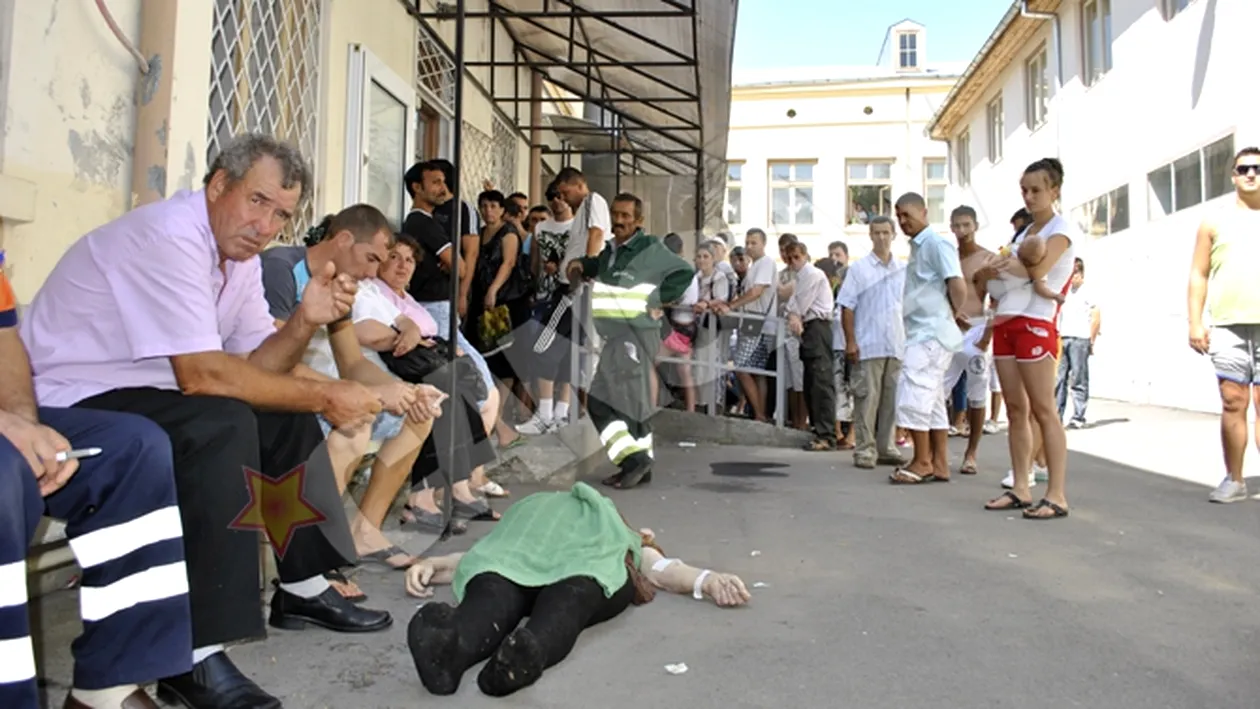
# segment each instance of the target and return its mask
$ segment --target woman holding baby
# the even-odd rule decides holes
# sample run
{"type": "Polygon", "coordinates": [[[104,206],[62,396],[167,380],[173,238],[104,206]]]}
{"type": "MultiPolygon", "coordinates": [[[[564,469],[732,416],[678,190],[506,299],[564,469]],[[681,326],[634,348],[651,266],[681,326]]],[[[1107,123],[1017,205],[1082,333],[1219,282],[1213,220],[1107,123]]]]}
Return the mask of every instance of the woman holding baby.
{"type": "Polygon", "coordinates": [[[1065,490],[1066,462],[1066,439],[1055,401],[1057,334],[1056,324],[1059,305],[1071,278],[1075,256],[1072,236],[1067,222],[1056,210],[1064,175],[1062,163],[1053,157],[1032,162],[1019,180],[1024,202],[1033,219],[1014,241],[1012,254],[1005,249],[974,274],[975,283],[997,301],[992,338],[994,362],[1006,403],[1009,422],[1009,446],[1014,476],[1012,489],[985,504],[988,510],[1022,509],[1024,518],[1039,520],[1063,518],[1069,514],[1065,490]],[[1034,504],[1029,484],[1034,444],[1033,424],[1040,430],[1049,470],[1048,488],[1043,498],[1034,504]]]}

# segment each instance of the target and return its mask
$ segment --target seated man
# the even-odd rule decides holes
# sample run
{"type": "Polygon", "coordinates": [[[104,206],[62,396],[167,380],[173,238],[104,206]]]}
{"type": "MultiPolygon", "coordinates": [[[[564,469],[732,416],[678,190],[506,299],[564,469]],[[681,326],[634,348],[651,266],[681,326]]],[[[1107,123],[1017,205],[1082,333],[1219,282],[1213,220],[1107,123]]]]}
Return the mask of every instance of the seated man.
{"type": "Polygon", "coordinates": [[[583,629],[612,619],[631,606],[652,602],[656,589],[711,599],[721,607],[743,606],[751,596],[738,576],[697,569],[663,555],[649,530],[632,531],[612,501],[581,481],[569,491],[535,493],[512,506],[492,532],[466,552],[423,561],[407,570],[407,592],[419,597],[431,597],[433,584],[452,583],[459,605],[425,603],[410,621],[407,634],[409,648],[422,684],[433,694],[453,695],[467,669],[489,658],[477,677],[480,689],[490,696],[505,696],[536,682],[545,670],[567,658],[583,629]]]}
{"type": "Polygon", "coordinates": [[[270,624],[283,628],[313,624],[341,632],[378,631],[392,625],[389,613],[354,606],[329,586],[323,574],[348,564],[356,557],[317,414],[343,429],[370,425],[382,407],[379,395],[357,382],[306,379],[293,374],[315,330],[344,316],[352,305],[354,283],[334,276],[331,265],[313,277],[294,316],[278,331],[264,299],[259,252],[286,225],[311,190],[309,169],[296,149],[266,136],[246,134],[225,148],[212,164],[203,188],[140,207],[77,240],[64,254],[33,301],[21,331],[30,355],[39,404],[119,411],[143,415],[163,428],[171,440],[177,497],[184,533],[192,623],[191,672],[159,681],[162,698],[194,708],[279,707],[280,703],[243,675],[221,650],[224,643],[265,636],[262,616],[255,611],[260,587],[257,526],[267,526],[274,534],[281,588],[272,596],[270,624]],[[260,484],[252,479],[278,480],[300,475],[302,497],[260,507],[285,510],[290,517],[258,523],[251,489],[290,491],[296,486],[260,484]]]}
{"type": "Polygon", "coordinates": [[[144,418],[126,414],[36,407],[27,354],[19,337],[13,292],[0,270],[0,708],[35,709],[39,706],[27,605],[27,551],[43,514],[66,520],[68,541],[84,573],[79,592],[84,632],[72,646],[76,660],[73,687],[64,705],[69,709],[157,707],[138,685],[164,677],[189,671],[191,636],[182,536],[172,469],[170,444],[160,428],[144,418]],[[80,460],[64,457],[73,445],[79,449],[99,448],[98,454],[80,460]]]}
{"type": "MultiPolygon", "coordinates": [[[[332,379],[354,380],[368,386],[381,397],[384,409],[372,427],[370,438],[382,444],[372,467],[371,479],[359,505],[361,513],[350,525],[359,558],[401,571],[416,559],[386,538],[380,528],[395,496],[408,476],[425,440],[430,436],[432,414],[428,407],[440,403],[441,392],[429,385],[416,386],[400,381],[363,356],[349,314],[314,334],[303,361],[319,375],[332,379]]],[[[263,284],[271,315],[282,328],[300,307],[302,292],[312,275],[332,264],[337,274],[348,276],[355,281],[375,277],[381,263],[387,258],[393,232],[383,213],[369,205],[354,205],[327,219],[313,231],[322,233],[315,246],[279,246],[262,252],[263,284]]],[[[366,452],[368,439],[352,438],[348,446],[333,444],[333,450],[346,449],[346,461],[336,461],[339,489],[344,489],[366,452]]],[[[419,328],[413,324],[404,334],[418,343],[419,328]]],[[[333,434],[333,426],[322,416],[320,422],[325,434],[333,434]]]]}

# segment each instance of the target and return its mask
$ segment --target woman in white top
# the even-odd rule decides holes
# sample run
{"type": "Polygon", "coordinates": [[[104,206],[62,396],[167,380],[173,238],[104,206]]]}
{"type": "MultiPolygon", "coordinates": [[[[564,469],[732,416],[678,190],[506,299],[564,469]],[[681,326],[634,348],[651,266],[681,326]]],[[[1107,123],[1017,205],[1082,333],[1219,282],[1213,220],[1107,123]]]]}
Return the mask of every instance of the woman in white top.
{"type": "Polygon", "coordinates": [[[717,247],[707,242],[697,247],[695,258],[698,297],[692,308],[696,315],[697,329],[694,358],[697,362],[714,363],[714,368],[705,368],[702,364],[696,386],[698,403],[706,407],[720,406],[725,400],[725,382],[720,370],[716,367],[727,359],[729,337],[724,343],[723,333],[718,330],[719,318],[715,310],[715,305],[727,303],[733,295],[732,270],[729,274],[720,267],[726,262],[719,260],[717,247]]]}
{"type": "Polygon", "coordinates": [[[997,302],[992,338],[994,360],[1006,404],[1009,423],[1009,446],[1014,476],[1011,490],[985,504],[988,510],[1023,509],[1023,518],[1041,520],[1067,517],[1068,509],[1065,491],[1066,459],[1066,439],[1055,401],[1058,302],[1036,293],[1033,283],[1042,278],[1051,290],[1062,293],[1068,286],[1075,258],[1071,232],[1066,220],[1055,211],[1064,175],[1062,164],[1053,157],[1032,162],[1021,178],[1021,193],[1033,220],[1011,245],[977,272],[974,278],[997,302]],[[1041,432],[1049,470],[1048,490],[1042,499],[1033,505],[1030,488],[1034,421],[1041,432]],[[1013,253],[1023,240],[1035,234],[1045,241],[1045,254],[1041,261],[1026,267],[1013,253]]]}

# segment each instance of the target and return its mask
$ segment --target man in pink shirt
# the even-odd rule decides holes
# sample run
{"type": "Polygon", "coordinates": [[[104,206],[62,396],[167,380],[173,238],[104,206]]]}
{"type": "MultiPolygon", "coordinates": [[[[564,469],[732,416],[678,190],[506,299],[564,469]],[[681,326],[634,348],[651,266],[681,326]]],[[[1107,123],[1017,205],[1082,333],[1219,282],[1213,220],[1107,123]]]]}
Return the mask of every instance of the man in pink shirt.
{"type": "Polygon", "coordinates": [[[290,220],[310,191],[310,173],[295,148],[265,136],[245,135],[223,150],[210,168],[203,190],[181,193],[134,210],[84,236],[68,249],[34,300],[20,331],[30,353],[37,397],[41,405],[122,411],[148,417],[171,438],[178,503],[184,530],[192,622],[192,672],[159,681],[159,693],[168,701],[197,709],[282,706],[237,669],[222,651],[223,644],[266,635],[256,604],[260,585],[256,532],[243,530],[236,520],[252,502],[246,474],[256,470],[272,481],[295,471],[301,474],[303,499],[324,518],[319,524],[291,525],[289,543],[279,549],[280,588],[272,598],[271,625],[295,629],[311,624],[342,632],[380,631],[393,623],[389,613],[358,608],[329,587],[324,575],[356,558],[317,413],[341,430],[370,426],[383,405],[377,395],[358,382],[321,379],[298,365],[315,330],[346,315],[354,299],[354,281],[334,276],[331,265],[313,276],[294,315],[278,330],[265,302],[258,254],[290,220]]]}

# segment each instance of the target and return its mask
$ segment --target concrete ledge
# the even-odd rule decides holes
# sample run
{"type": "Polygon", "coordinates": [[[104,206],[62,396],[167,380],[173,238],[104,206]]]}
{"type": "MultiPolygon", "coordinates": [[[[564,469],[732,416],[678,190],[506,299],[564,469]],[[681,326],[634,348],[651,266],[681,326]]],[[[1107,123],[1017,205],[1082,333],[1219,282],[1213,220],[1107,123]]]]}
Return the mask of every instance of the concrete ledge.
{"type": "Polygon", "coordinates": [[[780,448],[800,448],[811,440],[810,433],[788,428],[778,428],[772,424],[760,423],[747,419],[692,413],[671,409],[662,409],[652,419],[654,439],[675,443],[688,442],[724,445],[757,445],[780,448]]]}
{"type": "MultiPolygon", "coordinates": [[[[539,484],[560,487],[570,485],[578,479],[598,476],[614,469],[605,456],[596,431],[587,417],[554,433],[530,438],[525,446],[506,452],[498,466],[487,471],[492,478],[505,484],[539,484]]],[[[652,419],[655,440],[660,444],[674,445],[683,442],[714,445],[758,445],[780,448],[802,448],[810,439],[809,433],[790,429],[780,429],[770,424],[722,416],[717,417],[662,408],[652,419]]]]}

